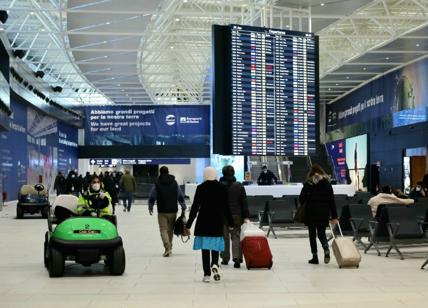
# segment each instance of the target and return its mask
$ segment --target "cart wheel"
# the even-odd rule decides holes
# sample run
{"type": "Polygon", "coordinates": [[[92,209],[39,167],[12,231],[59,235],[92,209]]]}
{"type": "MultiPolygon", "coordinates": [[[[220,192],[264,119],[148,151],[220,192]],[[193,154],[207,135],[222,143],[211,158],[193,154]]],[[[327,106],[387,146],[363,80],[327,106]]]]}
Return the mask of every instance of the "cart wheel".
{"type": "Polygon", "coordinates": [[[23,218],[24,212],[22,208],[18,206],[17,207],[17,219],[21,219],[23,218]]]}
{"type": "Polygon", "coordinates": [[[359,265],[357,265],[356,267],[358,270],[359,266],[359,265]]]}
{"type": "Polygon", "coordinates": [[[125,256],[125,252],[122,246],[118,246],[120,247],[116,247],[111,256],[109,261],[110,265],[109,267],[111,275],[116,275],[114,276],[122,275],[125,269],[126,261],[125,256]]]}
{"type": "Polygon", "coordinates": [[[49,212],[50,211],[49,207],[43,207],[41,213],[43,218],[48,218],[49,212]]]}
{"type": "Polygon", "coordinates": [[[49,276],[52,277],[60,277],[64,274],[65,262],[63,254],[55,248],[51,248],[50,250],[50,254],[48,260],[48,266],[49,276]]]}
{"type": "Polygon", "coordinates": [[[343,266],[339,266],[339,269],[343,268],[341,267],[343,266]]]}
{"type": "Polygon", "coordinates": [[[44,249],[43,254],[44,252],[44,265],[47,269],[48,267],[48,261],[49,263],[48,258],[48,232],[45,233],[44,249]]]}

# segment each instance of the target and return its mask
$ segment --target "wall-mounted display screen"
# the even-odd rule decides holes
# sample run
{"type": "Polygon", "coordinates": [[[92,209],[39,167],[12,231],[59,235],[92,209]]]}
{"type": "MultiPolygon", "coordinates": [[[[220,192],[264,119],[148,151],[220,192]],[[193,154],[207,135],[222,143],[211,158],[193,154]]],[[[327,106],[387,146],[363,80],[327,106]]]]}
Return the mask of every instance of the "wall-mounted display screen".
{"type": "Polygon", "coordinates": [[[216,169],[218,177],[219,179],[222,175],[222,170],[224,166],[229,165],[233,166],[235,171],[235,177],[238,181],[242,182],[244,179],[244,156],[226,156],[214,154],[212,154],[211,157],[210,165],[216,169]]]}
{"type": "Polygon", "coordinates": [[[213,125],[214,152],[220,154],[245,155],[290,155],[303,156],[315,153],[318,137],[317,121],[318,103],[318,39],[314,34],[301,32],[235,25],[221,26],[213,25],[214,88],[213,125]]]}
{"type": "Polygon", "coordinates": [[[343,139],[326,144],[327,150],[333,165],[336,179],[339,184],[347,184],[352,183],[359,191],[364,190],[367,186],[366,179],[368,181],[366,169],[368,161],[368,140],[367,133],[363,135],[357,136],[351,138],[343,139]]]}

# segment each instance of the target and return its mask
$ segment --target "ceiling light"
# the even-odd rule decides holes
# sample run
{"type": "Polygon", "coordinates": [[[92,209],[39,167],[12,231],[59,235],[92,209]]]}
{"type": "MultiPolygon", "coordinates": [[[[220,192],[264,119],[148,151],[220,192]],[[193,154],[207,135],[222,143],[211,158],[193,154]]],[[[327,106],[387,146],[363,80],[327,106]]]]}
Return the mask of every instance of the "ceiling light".
{"type": "Polygon", "coordinates": [[[0,31],[3,31],[5,29],[2,27],[0,27],[0,31]]]}
{"type": "Polygon", "coordinates": [[[170,46],[170,49],[174,49],[174,46],[170,46]]]}
{"type": "Polygon", "coordinates": [[[41,31],[44,32],[46,30],[43,28],[41,28],[41,31]]]}
{"type": "Polygon", "coordinates": [[[367,68],[365,67],[363,68],[364,72],[367,68]]]}
{"type": "Polygon", "coordinates": [[[32,10],[32,12],[30,12],[30,15],[34,15],[35,14],[32,10]]]}
{"type": "Polygon", "coordinates": [[[339,83],[336,83],[336,86],[339,86],[339,83]]]}
{"type": "Polygon", "coordinates": [[[103,44],[107,44],[107,41],[103,41],[103,44]]]}
{"type": "Polygon", "coordinates": [[[419,47],[421,45],[418,43],[417,42],[416,47],[419,47]]]}
{"type": "Polygon", "coordinates": [[[111,77],[112,80],[116,79],[114,78],[116,77],[111,77]]]}
{"type": "Polygon", "coordinates": [[[178,18],[176,18],[175,21],[177,21],[177,22],[181,20],[178,18]]]}
{"type": "Polygon", "coordinates": [[[331,91],[331,88],[328,88],[328,91],[331,91]]]}
{"type": "Polygon", "coordinates": [[[391,59],[389,57],[385,57],[386,61],[387,60],[391,59]]]}
{"type": "Polygon", "coordinates": [[[348,77],[347,75],[346,79],[350,79],[349,75],[348,77]]]}
{"type": "Polygon", "coordinates": [[[104,58],[108,58],[108,55],[105,55],[104,58]]]}
{"type": "Polygon", "coordinates": [[[107,22],[104,24],[109,25],[110,25],[110,22],[107,22]]]}
{"type": "Polygon", "coordinates": [[[183,0],[183,3],[187,3],[189,1],[187,0],[183,0]]]}
{"type": "Polygon", "coordinates": [[[326,3],[322,3],[319,5],[323,7],[325,4],[326,3]]]}

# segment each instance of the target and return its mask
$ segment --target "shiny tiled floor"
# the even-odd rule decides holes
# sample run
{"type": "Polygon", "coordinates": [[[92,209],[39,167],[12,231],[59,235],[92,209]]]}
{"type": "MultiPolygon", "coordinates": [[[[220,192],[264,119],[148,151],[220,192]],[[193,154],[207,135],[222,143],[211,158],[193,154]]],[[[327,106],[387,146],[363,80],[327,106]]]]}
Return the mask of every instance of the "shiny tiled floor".
{"type": "Polygon", "coordinates": [[[77,265],[68,264],[64,278],[50,279],[42,263],[43,235],[47,227],[45,220],[32,218],[21,220],[14,219],[15,206],[7,206],[0,215],[0,307],[104,307],[245,307],[426,307],[428,300],[428,270],[419,270],[420,266],[428,255],[428,247],[406,255],[407,259],[401,262],[394,253],[390,258],[376,257],[373,252],[364,256],[360,269],[339,269],[334,261],[328,265],[311,266],[306,263],[309,254],[307,237],[291,236],[289,232],[279,232],[279,240],[269,239],[274,258],[274,268],[270,270],[234,270],[231,265],[222,268],[224,276],[220,283],[205,284],[201,282],[202,276],[200,254],[191,250],[191,243],[184,244],[176,240],[173,258],[161,257],[163,251],[157,227],[157,218],[148,216],[147,207],[137,203],[131,213],[118,212],[119,230],[123,238],[127,257],[126,273],[120,277],[112,277],[103,271],[102,264],[87,269],[77,265]]]}

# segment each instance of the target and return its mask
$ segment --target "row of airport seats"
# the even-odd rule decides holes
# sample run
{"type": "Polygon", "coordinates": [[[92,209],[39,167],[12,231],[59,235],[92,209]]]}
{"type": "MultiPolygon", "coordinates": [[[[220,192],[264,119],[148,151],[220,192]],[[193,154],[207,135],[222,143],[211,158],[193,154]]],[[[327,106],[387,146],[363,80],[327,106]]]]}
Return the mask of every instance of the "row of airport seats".
{"type": "MultiPolygon", "coordinates": [[[[428,198],[421,198],[413,205],[407,206],[391,204],[387,205],[381,205],[378,207],[376,217],[372,216],[371,208],[367,205],[367,201],[372,197],[369,193],[357,193],[354,197],[350,197],[343,195],[335,195],[336,206],[340,222],[343,230],[345,234],[353,236],[354,241],[361,245],[366,254],[373,246],[380,257],[380,244],[387,244],[388,248],[386,254],[388,257],[392,249],[397,252],[401,259],[404,259],[398,245],[416,244],[427,244],[428,240],[425,232],[428,228],[428,198]],[[368,238],[368,245],[362,241],[363,236],[368,238]]],[[[294,222],[294,215],[298,205],[298,196],[284,196],[280,198],[274,198],[271,196],[266,195],[264,196],[247,196],[248,204],[250,212],[250,220],[258,222],[260,228],[267,226],[268,230],[267,237],[271,233],[277,238],[275,228],[297,226],[301,225],[294,222]]],[[[424,263],[423,267],[428,264],[428,260],[424,263]]]]}

